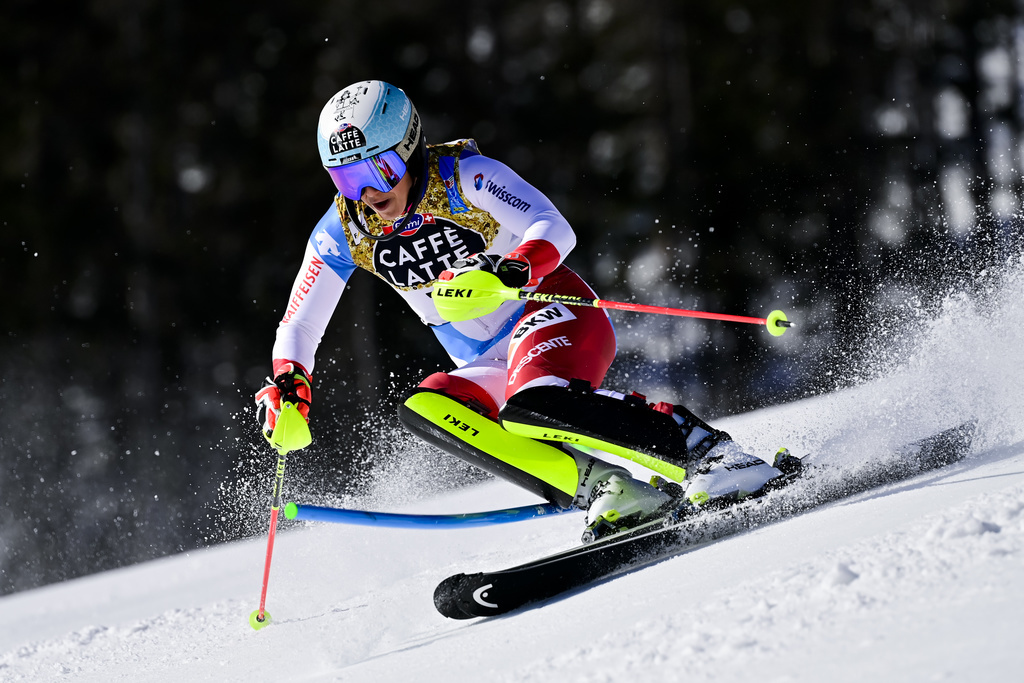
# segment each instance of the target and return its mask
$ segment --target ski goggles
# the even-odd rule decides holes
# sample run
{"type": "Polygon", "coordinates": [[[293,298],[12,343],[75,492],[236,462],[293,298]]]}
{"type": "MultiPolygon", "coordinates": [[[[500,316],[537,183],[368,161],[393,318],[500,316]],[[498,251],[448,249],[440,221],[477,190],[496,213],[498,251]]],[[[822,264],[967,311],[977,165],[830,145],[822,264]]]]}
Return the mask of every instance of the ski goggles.
{"type": "Polygon", "coordinates": [[[406,172],[406,164],[395,150],[390,150],[363,160],[342,166],[327,168],[328,172],[339,191],[347,198],[354,201],[360,200],[363,188],[370,187],[384,193],[388,192],[397,186],[406,172]]]}

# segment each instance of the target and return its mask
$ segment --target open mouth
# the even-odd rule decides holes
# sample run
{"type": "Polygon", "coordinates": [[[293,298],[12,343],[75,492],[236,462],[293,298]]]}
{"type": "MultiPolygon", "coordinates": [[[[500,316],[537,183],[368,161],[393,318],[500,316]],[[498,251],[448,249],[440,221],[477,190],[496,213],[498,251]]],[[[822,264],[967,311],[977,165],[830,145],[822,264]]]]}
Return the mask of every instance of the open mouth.
{"type": "Polygon", "coordinates": [[[375,202],[370,202],[371,207],[375,210],[378,214],[383,212],[391,203],[391,198],[385,198],[375,202]]]}

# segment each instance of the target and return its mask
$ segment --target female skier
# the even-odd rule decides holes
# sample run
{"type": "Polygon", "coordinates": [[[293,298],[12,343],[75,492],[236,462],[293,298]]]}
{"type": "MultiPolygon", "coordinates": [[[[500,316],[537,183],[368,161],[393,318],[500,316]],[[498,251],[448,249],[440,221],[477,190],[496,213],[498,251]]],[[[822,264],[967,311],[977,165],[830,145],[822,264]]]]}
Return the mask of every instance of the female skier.
{"type": "Polygon", "coordinates": [[[492,311],[475,312],[472,299],[452,295],[467,274],[482,270],[502,286],[594,298],[594,291],[563,262],[577,242],[572,228],[548,198],[503,163],[482,155],[472,139],[427,145],[418,111],[402,90],[381,81],[365,81],[345,87],[328,101],[320,114],[317,139],[321,159],[337,190],[333,203],[311,233],[272,351],[273,379],[255,395],[262,432],[270,438],[284,399],[296,403],[308,422],[315,353],[350,276],[358,266],[385,280],[424,321],[450,356],[455,368],[426,377],[398,409],[402,424],[424,440],[562,506],[575,505],[587,511],[585,540],[641,523],[680,507],[757,495],[788,466],[747,455],[723,432],[714,429],[681,405],[648,404],[642,396],[598,389],[615,355],[615,336],[609,317],[600,309],[508,300],[492,311]],[[595,454],[595,449],[650,464],[669,475],[646,483],[595,454]],[[439,282],[448,296],[432,297],[439,282]]]}

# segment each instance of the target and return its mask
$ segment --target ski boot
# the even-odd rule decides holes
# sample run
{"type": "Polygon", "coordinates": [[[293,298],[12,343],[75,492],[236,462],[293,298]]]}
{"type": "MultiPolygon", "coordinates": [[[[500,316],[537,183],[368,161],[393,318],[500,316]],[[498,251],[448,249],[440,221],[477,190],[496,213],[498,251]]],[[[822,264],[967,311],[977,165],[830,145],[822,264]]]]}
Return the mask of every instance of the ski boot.
{"type": "Polygon", "coordinates": [[[656,519],[667,517],[681,504],[686,504],[681,486],[655,477],[651,484],[635,479],[627,471],[615,471],[597,482],[589,493],[586,520],[587,525],[582,537],[583,543],[589,543],[611,534],[630,529],[656,519]]]}
{"type": "Polygon", "coordinates": [[[770,463],[761,458],[745,453],[741,447],[733,441],[729,440],[718,443],[697,466],[686,488],[685,499],[699,508],[712,508],[721,507],[764,494],[787,483],[801,472],[801,461],[784,448],[777,452],[770,463]]]}
{"type": "Polygon", "coordinates": [[[780,448],[776,453],[771,464],[789,477],[795,477],[802,473],[803,464],[800,458],[792,455],[787,448],[780,448]]]}

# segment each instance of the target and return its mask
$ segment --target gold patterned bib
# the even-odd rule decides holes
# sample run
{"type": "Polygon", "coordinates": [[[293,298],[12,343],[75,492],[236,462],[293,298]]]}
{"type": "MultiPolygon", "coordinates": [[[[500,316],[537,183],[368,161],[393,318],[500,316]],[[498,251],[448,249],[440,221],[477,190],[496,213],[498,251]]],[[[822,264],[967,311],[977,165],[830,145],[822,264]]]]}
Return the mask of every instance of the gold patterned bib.
{"type": "MultiPolygon", "coordinates": [[[[339,194],[335,201],[353,259],[356,265],[380,277],[396,289],[408,291],[432,286],[442,272],[447,269],[457,260],[475,253],[486,253],[494,242],[498,232],[498,223],[491,214],[475,207],[468,202],[461,191],[459,175],[459,156],[464,151],[478,153],[474,140],[461,140],[455,142],[428,146],[428,174],[424,197],[398,237],[387,241],[370,240],[351,227],[345,203],[339,194]]],[[[371,234],[390,234],[393,222],[383,220],[362,202],[355,202],[371,234]]]]}

